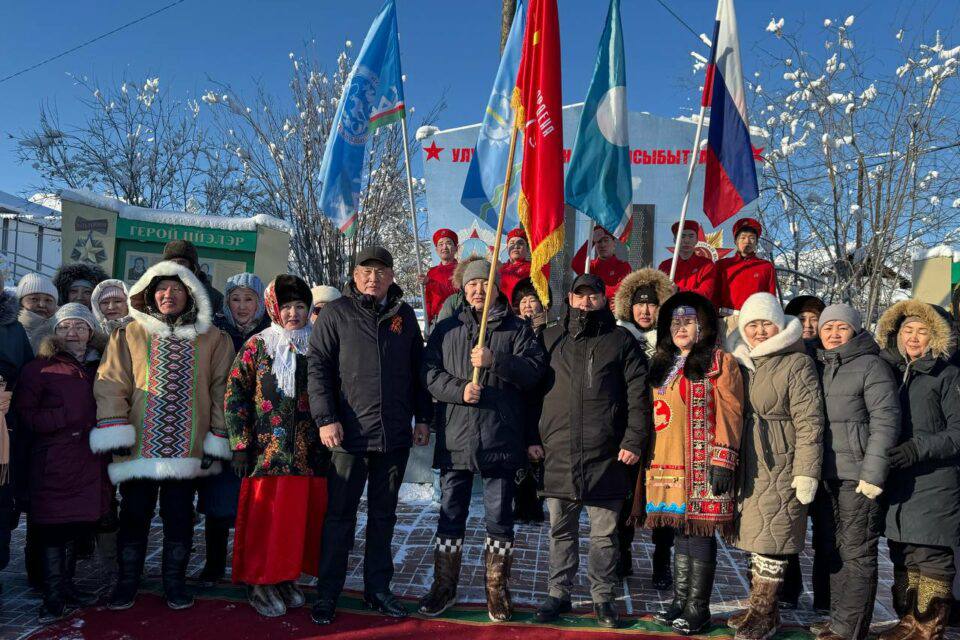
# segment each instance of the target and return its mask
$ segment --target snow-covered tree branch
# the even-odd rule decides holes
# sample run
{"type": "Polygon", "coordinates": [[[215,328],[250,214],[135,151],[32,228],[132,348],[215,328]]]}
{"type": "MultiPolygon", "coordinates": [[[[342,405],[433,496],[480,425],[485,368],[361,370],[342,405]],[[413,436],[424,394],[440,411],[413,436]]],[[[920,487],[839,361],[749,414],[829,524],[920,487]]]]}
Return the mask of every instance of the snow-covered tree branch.
{"type": "MultiPolygon", "coordinates": [[[[403,141],[399,124],[377,130],[369,145],[363,180],[364,185],[357,231],[351,239],[344,238],[320,211],[319,200],[321,190],[320,167],[337,103],[352,66],[349,42],[340,54],[334,71],[327,72],[308,48],[302,56],[290,53],[290,94],[282,99],[271,95],[261,88],[253,98],[239,96],[227,83],[216,82],[201,100],[213,109],[215,123],[224,140],[224,148],[236,157],[264,200],[262,209],[287,220],[293,225],[292,266],[310,282],[341,285],[348,276],[357,247],[373,243],[382,244],[394,254],[399,283],[409,295],[417,290],[415,261],[403,158],[403,141]]],[[[423,184],[416,180],[414,200],[422,206],[423,184]]],[[[421,121],[432,122],[441,108],[439,104],[421,121]]],[[[419,151],[419,144],[410,134],[411,155],[419,151]]]]}
{"type": "Polygon", "coordinates": [[[157,77],[135,82],[127,78],[116,87],[102,88],[85,76],[74,79],[83,96],[79,99],[84,108],[82,122],[69,125],[61,122],[55,105],[42,105],[37,128],[17,135],[19,161],[33,165],[43,181],[34,186],[37,191],[48,192],[64,187],[97,191],[139,206],[226,215],[249,212],[255,198],[247,185],[239,162],[223,151],[217,139],[201,122],[199,103],[194,101],[173,99],[157,77]]]}
{"type": "Polygon", "coordinates": [[[801,37],[781,21],[771,20],[769,59],[748,85],[753,97],[752,123],[764,129],[770,143],[765,152],[761,180],[761,212],[778,266],[790,270],[785,293],[815,292],[830,300],[848,300],[860,308],[871,321],[898,296],[905,296],[911,276],[911,251],[956,239],[960,225],[960,183],[957,172],[960,155],[957,81],[960,47],[947,48],[938,33],[928,42],[906,43],[903,31],[889,35],[899,61],[893,64],[880,62],[881,56],[859,50],[854,41],[855,17],[843,19],[825,19],[822,25],[823,49],[813,52],[801,46],[801,37]]]}

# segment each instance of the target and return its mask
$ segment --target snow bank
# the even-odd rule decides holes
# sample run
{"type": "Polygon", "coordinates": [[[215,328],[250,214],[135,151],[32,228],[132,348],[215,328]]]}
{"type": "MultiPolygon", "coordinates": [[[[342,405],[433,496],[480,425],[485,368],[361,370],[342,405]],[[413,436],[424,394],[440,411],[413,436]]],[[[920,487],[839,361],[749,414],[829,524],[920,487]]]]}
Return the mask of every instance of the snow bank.
{"type": "Polygon", "coordinates": [[[433,502],[434,492],[433,485],[426,483],[402,483],[399,492],[399,501],[406,504],[429,504],[433,502]]]}
{"type": "Polygon", "coordinates": [[[173,225],[210,227],[234,231],[256,231],[258,226],[264,226],[288,233],[292,233],[291,226],[285,221],[269,215],[260,214],[247,218],[220,216],[208,216],[196,215],[178,211],[167,211],[133,206],[116,199],[100,195],[89,191],[63,189],[59,194],[62,199],[89,206],[116,212],[122,218],[173,225]]]}

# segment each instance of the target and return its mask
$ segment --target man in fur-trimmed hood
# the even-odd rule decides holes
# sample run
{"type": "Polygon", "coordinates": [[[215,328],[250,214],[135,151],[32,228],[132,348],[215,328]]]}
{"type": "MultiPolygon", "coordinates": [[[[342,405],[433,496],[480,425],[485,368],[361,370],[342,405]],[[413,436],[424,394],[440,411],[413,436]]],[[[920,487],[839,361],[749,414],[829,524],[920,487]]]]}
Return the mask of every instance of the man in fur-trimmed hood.
{"type": "Polygon", "coordinates": [[[620,284],[614,300],[614,313],[617,319],[617,324],[626,328],[637,339],[648,358],[652,357],[657,345],[657,318],[659,309],[673,294],[676,288],[667,275],[657,269],[643,268],[628,275],[620,284]]]}
{"type": "Polygon", "coordinates": [[[191,271],[171,261],[163,261],[150,268],[130,289],[129,308],[133,321],[112,333],[94,385],[98,422],[89,439],[93,452],[114,454],[109,469],[111,481],[120,486],[119,580],[108,605],[115,610],[131,607],[138,589],[150,523],[158,496],[164,521],[163,584],[168,606],[176,609],[191,606],[194,601],[185,593],[184,578],[192,540],[194,478],[218,472],[221,466],[212,459],[230,460],[231,453],[224,425],[223,404],[226,381],[234,354],[231,338],[213,326],[211,306],[202,284],[191,271]]]}

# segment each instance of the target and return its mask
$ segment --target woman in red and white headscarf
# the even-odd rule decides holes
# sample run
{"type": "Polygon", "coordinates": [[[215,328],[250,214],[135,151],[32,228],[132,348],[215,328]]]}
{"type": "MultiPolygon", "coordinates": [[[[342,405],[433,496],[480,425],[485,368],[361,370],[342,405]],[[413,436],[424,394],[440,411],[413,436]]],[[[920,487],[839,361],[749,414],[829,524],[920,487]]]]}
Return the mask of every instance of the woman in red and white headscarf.
{"type": "Polygon", "coordinates": [[[306,356],[311,328],[309,319],[312,297],[308,284],[293,275],[281,275],[268,285],[264,296],[265,307],[273,324],[244,343],[233,364],[225,393],[225,421],[233,454],[233,470],[243,478],[236,522],[233,565],[233,582],[248,584],[248,602],[262,615],[270,617],[284,615],[288,608],[302,606],[306,599],[296,583],[301,573],[317,576],[321,533],[327,502],[326,472],[330,452],[322,445],[308,409],[306,356]]]}

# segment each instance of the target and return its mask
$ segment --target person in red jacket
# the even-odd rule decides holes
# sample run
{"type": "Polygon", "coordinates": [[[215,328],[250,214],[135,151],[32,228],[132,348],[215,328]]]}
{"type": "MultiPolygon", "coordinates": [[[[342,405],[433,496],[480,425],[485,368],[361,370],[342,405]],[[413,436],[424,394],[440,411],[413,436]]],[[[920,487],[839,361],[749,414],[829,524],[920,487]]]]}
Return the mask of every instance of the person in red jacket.
{"type": "MultiPolygon", "coordinates": [[[[711,258],[699,254],[695,251],[701,232],[701,228],[698,222],[691,220],[685,220],[681,235],[675,275],[673,280],[679,291],[689,291],[700,294],[709,300],[713,300],[715,296],[716,279],[717,275],[716,266],[711,258]]],[[[659,264],[659,270],[669,275],[671,268],[672,258],[668,258],[659,264]]],[[[672,232],[675,238],[678,231],[679,221],[672,225],[672,232]]]]}
{"type": "Polygon", "coordinates": [[[772,262],[757,257],[756,253],[759,239],[762,233],[762,227],[757,220],[750,218],[741,218],[733,226],[736,255],[722,259],[717,262],[717,284],[714,298],[715,304],[722,315],[730,315],[741,308],[744,302],[754,293],[765,292],[777,295],[777,284],[775,268],[772,262]]]}
{"type": "MultiPolygon", "coordinates": [[[[616,257],[615,252],[617,239],[600,225],[594,225],[592,241],[597,257],[590,261],[590,273],[599,276],[604,283],[606,297],[612,306],[612,304],[621,281],[633,271],[628,263],[616,257]]],[[[571,268],[579,275],[583,274],[586,257],[586,252],[578,252],[571,264],[571,268]]]]}
{"type": "Polygon", "coordinates": [[[507,248],[509,261],[500,267],[500,287],[507,299],[511,299],[514,286],[520,281],[530,277],[530,270],[531,266],[529,252],[529,245],[525,231],[520,226],[509,232],[507,238],[507,248]]]}
{"type": "Polygon", "coordinates": [[[446,299],[456,291],[452,281],[453,273],[458,263],[456,256],[458,245],[458,235],[450,229],[443,228],[437,230],[433,236],[433,241],[441,263],[433,267],[423,276],[427,309],[426,310],[428,324],[432,325],[446,299]]]}

